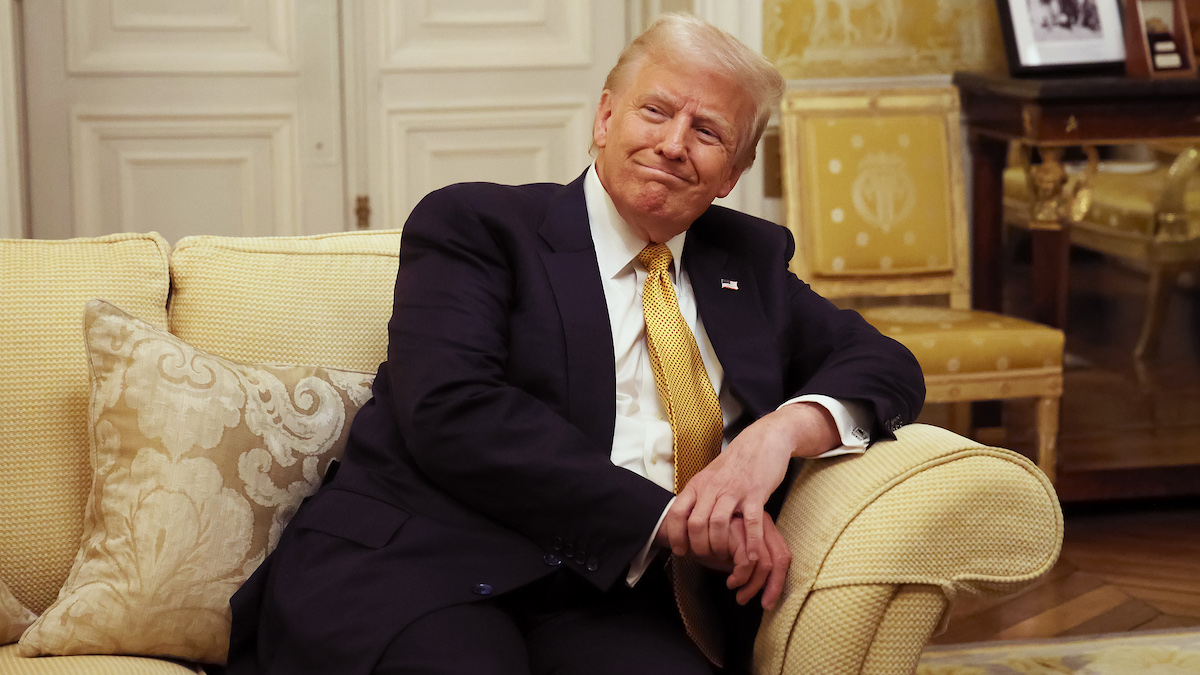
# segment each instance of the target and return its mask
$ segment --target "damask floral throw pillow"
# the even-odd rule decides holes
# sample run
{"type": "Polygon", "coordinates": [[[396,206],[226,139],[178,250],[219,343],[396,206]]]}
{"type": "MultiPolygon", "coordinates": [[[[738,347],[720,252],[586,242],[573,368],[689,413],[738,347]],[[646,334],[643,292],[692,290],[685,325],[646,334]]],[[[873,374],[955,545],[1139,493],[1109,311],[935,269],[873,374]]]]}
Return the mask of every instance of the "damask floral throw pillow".
{"type": "Polygon", "coordinates": [[[230,622],[229,599],[272,549],[302,499],[316,490],[330,461],[342,452],[353,415],[369,397],[373,374],[312,366],[254,365],[230,361],[194,348],[170,334],[97,299],[86,306],[84,329],[92,386],[89,414],[94,477],[85,515],[81,548],[59,596],[19,641],[22,655],[129,654],[172,657],[221,664],[227,657],[230,622]]]}
{"type": "Polygon", "coordinates": [[[11,593],[6,585],[0,579],[0,645],[16,642],[26,628],[33,623],[36,617],[32,612],[24,607],[11,593]]]}

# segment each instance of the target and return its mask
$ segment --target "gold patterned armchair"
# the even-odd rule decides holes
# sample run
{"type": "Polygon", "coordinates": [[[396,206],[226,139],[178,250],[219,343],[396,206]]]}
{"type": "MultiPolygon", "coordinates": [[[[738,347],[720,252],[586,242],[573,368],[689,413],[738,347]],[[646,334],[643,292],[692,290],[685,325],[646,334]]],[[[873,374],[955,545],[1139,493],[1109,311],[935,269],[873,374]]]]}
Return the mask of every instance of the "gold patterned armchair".
{"type": "Polygon", "coordinates": [[[798,242],[792,265],[799,276],[830,299],[898,299],[905,301],[938,296],[949,299],[946,307],[912,302],[860,309],[868,321],[909,348],[918,359],[926,376],[927,402],[961,402],[1022,398],[1036,398],[1037,462],[1054,480],[1064,337],[1061,331],[1017,318],[970,309],[969,244],[965,212],[958,93],[953,87],[880,91],[789,92],[782,105],[781,131],[786,219],[798,242]]]}
{"type": "MultiPolygon", "coordinates": [[[[1200,145],[1183,148],[1168,162],[1147,167],[1141,163],[1118,162],[1101,164],[1097,170],[1076,175],[1068,185],[1067,192],[1079,192],[1083,180],[1082,192],[1090,195],[1090,207],[1081,213],[1078,222],[1064,224],[1069,230],[1071,244],[1108,255],[1134,261],[1147,269],[1149,275],[1148,296],[1141,331],[1133,353],[1138,359],[1154,356],[1169,299],[1179,275],[1200,262],[1200,145]]],[[[1030,185],[1028,156],[1015,147],[1003,177],[1004,219],[1007,224],[1028,228],[1030,224],[1035,192],[1030,185]]]]}

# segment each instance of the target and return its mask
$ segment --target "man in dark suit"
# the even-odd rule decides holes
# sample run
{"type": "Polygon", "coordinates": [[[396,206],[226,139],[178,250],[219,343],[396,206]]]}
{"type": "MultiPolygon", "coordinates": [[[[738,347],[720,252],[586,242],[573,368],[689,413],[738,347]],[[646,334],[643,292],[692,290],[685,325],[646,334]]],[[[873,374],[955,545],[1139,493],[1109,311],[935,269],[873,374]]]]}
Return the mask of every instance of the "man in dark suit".
{"type": "Polygon", "coordinates": [[[916,417],[923,399],[923,379],[912,355],[849,311],[839,311],[787,271],[794,244],[784,228],[710,204],[735,186],[783,89],[775,68],[726,34],[695,19],[669,16],[629,46],[606,82],[594,124],[596,163],[570,185],[455,185],[429,195],[413,212],[404,230],[387,362],[380,369],[373,398],[355,418],[343,463],[289,525],[278,548],[233,599],[230,673],[710,673],[715,662],[739,673],[759,618],[748,601],[771,608],[780,595],[791,554],[772,520],[791,458],[860,450],[916,417]],[[696,466],[696,447],[711,453],[696,466]]]}

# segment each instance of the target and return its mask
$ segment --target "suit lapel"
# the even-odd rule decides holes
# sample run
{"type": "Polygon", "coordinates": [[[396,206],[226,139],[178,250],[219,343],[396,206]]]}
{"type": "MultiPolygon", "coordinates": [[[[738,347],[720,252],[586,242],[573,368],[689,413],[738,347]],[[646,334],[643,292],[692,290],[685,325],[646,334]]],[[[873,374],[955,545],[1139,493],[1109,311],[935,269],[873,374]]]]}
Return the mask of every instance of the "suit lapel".
{"type": "Polygon", "coordinates": [[[567,403],[569,418],[606,453],[611,451],[615,418],[615,369],[610,323],[596,255],[590,232],[581,176],[566,187],[549,204],[546,219],[538,232],[549,248],[539,251],[561,318],[566,345],[568,394],[567,403]]]}
{"type": "Polygon", "coordinates": [[[730,255],[726,248],[709,240],[702,216],[689,232],[683,257],[705,331],[724,370],[726,384],[755,419],[773,410],[782,389],[782,366],[770,357],[777,353],[763,310],[759,290],[749,261],[730,255]]]}

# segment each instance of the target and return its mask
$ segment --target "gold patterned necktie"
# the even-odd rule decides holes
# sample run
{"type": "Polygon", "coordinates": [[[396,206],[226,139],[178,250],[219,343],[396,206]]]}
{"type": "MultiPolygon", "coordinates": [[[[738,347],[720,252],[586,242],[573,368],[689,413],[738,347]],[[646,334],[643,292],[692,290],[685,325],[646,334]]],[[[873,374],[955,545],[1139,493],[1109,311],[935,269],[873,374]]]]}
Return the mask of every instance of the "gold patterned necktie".
{"type": "MultiPolygon", "coordinates": [[[[672,432],[674,461],[674,485],[676,494],[719,453],[723,431],[722,413],[717,396],[707,374],[694,336],[681,314],[668,269],[673,256],[665,244],[649,244],[637,256],[649,271],[643,287],[643,308],[648,349],[658,392],[667,413],[672,432]]],[[[705,656],[717,666],[722,666],[724,647],[723,635],[710,601],[702,589],[703,570],[693,559],[672,557],[671,574],[676,601],[687,633],[705,656]]]]}

